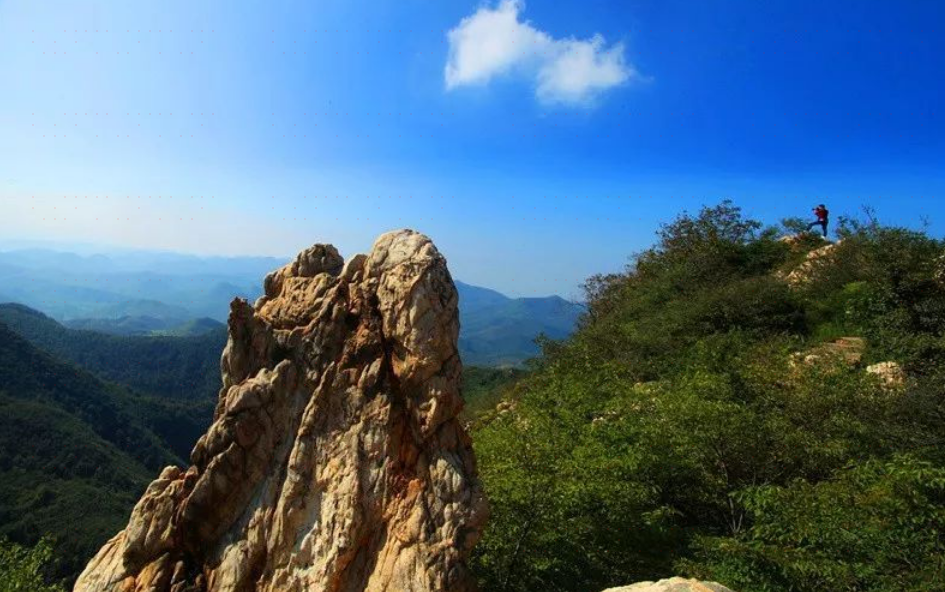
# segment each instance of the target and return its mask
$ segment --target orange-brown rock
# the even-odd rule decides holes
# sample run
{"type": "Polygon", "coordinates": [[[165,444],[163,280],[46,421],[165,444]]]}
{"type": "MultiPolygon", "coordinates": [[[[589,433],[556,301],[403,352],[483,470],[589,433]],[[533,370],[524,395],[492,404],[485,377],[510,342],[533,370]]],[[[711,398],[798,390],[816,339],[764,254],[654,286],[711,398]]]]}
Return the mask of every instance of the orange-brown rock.
{"type": "Polygon", "coordinates": [[[104,546],[77,580],[75,592],[242,592],[467,591],[475,588],[466,561],[485,521],[487,511],[468,438],[456,417],[461,408],[457,294],[445,261],[429,239],[411,230],[381,235],[367,256],[358,255],[345,262],[332,246],[316,245],[265,279],[265,295],[252,306],[239,299],[231,304],[229,339],[221,360],[223,384],[213,423],[194,448],[188,470],[168,466],[149,487],[133,511],[127,527],[104,546]]]}

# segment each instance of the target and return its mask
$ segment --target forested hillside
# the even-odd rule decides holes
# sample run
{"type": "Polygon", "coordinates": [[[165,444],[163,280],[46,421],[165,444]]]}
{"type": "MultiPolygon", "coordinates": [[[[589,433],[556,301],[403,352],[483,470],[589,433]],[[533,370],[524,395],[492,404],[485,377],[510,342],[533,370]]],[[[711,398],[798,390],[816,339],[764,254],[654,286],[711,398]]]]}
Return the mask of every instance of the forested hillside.
{"type": "Polygon", "coordinates": [[[537,370],[520,382],[504,404],[478,418],[472,435],[493,513],[477,552],[476,566],[483,589],[496,592],[554,590],[579,592],[679,574],[714,580],[741,592],[860,590],[897,592],[943,590],[945,578],[945,398],[942,387],[945,376],[945,244],[921,233],[846,220],[840,226],[842,241],[832,247],[810,235],[782,237],[786,231],[745,219],[734,205],[726,203],[693,216],[686,214],[661,229],[656,246],[638,255],[623,273],[591,278],[587,284],[587,313],[577,334],[563,342],[547,343],[537,370]]]}
{"type": "Polygon", "coordinates": [[[459,343],[461,355],[466,364],[481,366],[510,366],[519,365],[527,359],[538,355],[541,351],[534,339],[540,335],[555,339],[565,338],[573,332],[577,319],[583,311],[583,307],[557,296],[525,298],[510,298],[491,289],[474,286],[457,281],[461,327],[459,343]]]}
{"type": "Polygon", "coordinates": [[[93,551],[118,530],[136,498],[157,471],[168,464],[181,464],[180,446],[175,453],[169,440],[192,438],[194,429],[204,430],[206,426],[189,426],[178,419],[179,409],[132,394],[126,389],[104,383],[87,373],[41,352],[0,323],[0,535],[31,545],[47,534],[55,539],[58,575],[75,575],[93,551]],[[166,439],[159,435],[161,425],[167,428],[166,439]]]}
{"type": "Polygon", "coordinates": [[[0,320],[34,345],[64,360],[71,361],[105,380],[121,383],[147,394],[191,401],[202,401],[216,397],[220,387],[219,364],[220,356],[227,339],[224,326],[196,336],[120,336],[67,328],[43,314],[20,304],[0,304],[0,320]]]}

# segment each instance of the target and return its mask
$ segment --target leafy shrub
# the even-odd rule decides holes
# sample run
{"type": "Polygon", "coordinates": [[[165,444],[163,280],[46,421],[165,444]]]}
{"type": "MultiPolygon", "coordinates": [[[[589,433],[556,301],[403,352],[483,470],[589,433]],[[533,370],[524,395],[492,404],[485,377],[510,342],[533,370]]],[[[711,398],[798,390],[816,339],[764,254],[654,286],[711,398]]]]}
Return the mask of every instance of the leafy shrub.
{"type": "Polygon", "coordinates": [[[0,538],[0,592],[65,592],[60,586],[48,584],[46,580],[47,572],[53,556],[52,547],[48,540],[42,539],[34,548],[27,548],[0,538]]]}
{"type": "Polygon", "coordinates": [[[837,473],[835,479],[814,483],[799,480],[787,486],[767,486],[746,490],[737,496],[750,515],[752,527],[738,537],[703,537],[698,540],[698,559],[681,561],[681,568],[702,577],[720,579],[738,590],[763,592],[786,591],[857,590],[876,592],[928,592],[945,589],[945,505],[945,470],[907,455],[884,461],[873,460],[837,473]]]}
{"type": "Polygon", "coordinates": [[[800,262],[815,244],[782,242],[727,202],[693,216],[684,215],[661,230],[657,245],[636,257],[624,273],[591,277],[586,284],[588,311],[578,332],[568,340],[545,343],[544,356],[516,387],[516,404],[476,424],[473,443],[494,513],[473,560],[483,588],[492,591],[587,591],[678,573],[712,577],[738,590],[894,590],[897,581],[910,590],[935,590],[942,581],[941,519],[945,404],[940,387],[945,376],[945,296],[936,275],[943,245],[921,234],[871,225],[845,225],[839,244],[804,286],[789,288],[776,274],[800,262]],[[839,357],[801,363],[792,355],[836,336],[865,336],[867,361],[899,361],[911,375],[906,388],[893,393],[861,368],[839,357]]]}
{"type": "Polygon", "coordinates": [[[872,356],[876,361],[896,360],[905,365],[910,372],[922,374],[930,372],[945,362],[945,343],[941,338],[945,328],[945,291],[936,279],[937,261],[943,251],[943,244],[920,233],[901,229],[880,227],[874,224],[849,230],[843,242],[839,244],[830,266],[807,286],[803,295],[817,322],[830,322],[850,328],[865,336],[873,346],[872,356]]]}

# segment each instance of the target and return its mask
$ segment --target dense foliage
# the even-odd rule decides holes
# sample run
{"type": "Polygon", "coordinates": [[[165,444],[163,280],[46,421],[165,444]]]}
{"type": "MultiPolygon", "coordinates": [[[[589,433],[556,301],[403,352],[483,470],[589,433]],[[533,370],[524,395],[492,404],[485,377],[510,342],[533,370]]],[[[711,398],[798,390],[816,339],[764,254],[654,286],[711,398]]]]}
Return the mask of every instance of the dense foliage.
{"type": "Polygon", "coordinates": [[[746,490],[739,499],[751,516],[752,529],[743,537],[708,537],[698,541],[697,560],[691,563],[691,570],[722,579],[738,589],[776,591],[796,589],[807,590],[871,590],[928,591],[945,589],[945,470],[908,455],[887,460],[870,460],[857,467],[839,471],[835,479],[814,483],[800,481],[787,487],[767,486],[746,490]]]}
{"type": "Polygon", "coordinates": [[[31,343],[63,360],[69,361],[105,380],[123,384],[149,395],[193,401],[215,399],[221,386],[219,366],[220,355],[226,342],[226,330],[221,327],[204,334],[186,337],[106,335],[90,331],[67,328],[39,312],[18,304],[1,304],[0,309],[0,320],[31,343]]]}
{"type": "Polygon", "coordinates": [[[496,368],[492,367],[466,366],[463,370],[462,378],[463,396],[465,402],[464,415],[468,417],[472,417],[481,412],[495,407],[518,380],[527,375],[527,370],[513,367],[496,368]]]}
{"type": "Polygon", "coordinates": [[[45,540],[40,541],[34,548],[27,548],[0,538],[0,592],[64,592],[60,586],[47,584],[46,579],[49,565],[52,560],[53,552],[51,545],[45,540]]]}
{"type": "Polygon", "coordinates": [[[638,255],[624,273],[592,278],[587,285],[588,311],[577,334],[563,342],[547,342],[539,367],[516,386],[511,411],[481,414],[474,430],[474,443],[493,514],[474,559],[483,589],[499,592],[535,590],[584,591],[681,574],[718,580],[740,591],[943,590],[945,495],[945,408],[941,386],[945,371],[945,291],[940,283],[943,244],[918,232],[844,221],[840,244],[808,261],[808,252],[825,246],[818,237],[777,240],[783,232],[746,219],[727,202],[693,215],[684,215],[662,229],[656,246],[638,255]],[[907,372],[905,385],[888,385],[862,367],[880,361],[897,361],[907,372]],[[851,357],[833,354],[826,344],[840,336],[864,338],[865,348],[851,357]],[[790,271],[801,269],[801,278],[787,281],[790,271]]]}
{"type": "Polygon", "coordinates": [[[123,526],[134,503],[152,477],[166,464],[181,464],[198,436],[209,422],[211,407],[141,397],[123,387],[108,384],[69,364],[54,359],[0,324],[0,534],[18,543],[32,545],[46,535],[54,536],[57,559],[56,576],[67,578],[76,576],[91,555],[123,526]]]}

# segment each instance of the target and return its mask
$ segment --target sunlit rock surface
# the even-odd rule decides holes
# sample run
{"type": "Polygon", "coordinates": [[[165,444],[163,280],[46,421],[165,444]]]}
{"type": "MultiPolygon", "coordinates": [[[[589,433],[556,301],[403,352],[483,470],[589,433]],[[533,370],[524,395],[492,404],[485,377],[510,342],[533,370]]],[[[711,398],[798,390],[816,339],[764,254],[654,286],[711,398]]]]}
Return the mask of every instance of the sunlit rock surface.
{"type": "Polygon", "coordinates": [[[266,276],[265,294],[253,306],[239,299],[231,304],[228,342],[221,360],[223,384],[213,423],[194,448],[189,469],[169,467],[152,483],[134,509],[127,527],[107,543],[89,564],[74,587],[77,592],[232,592],[466,591],[475,589],[466,561],[488,514],[469,441],[456,417],[461,408],[457,294],[444,259],[426,236],[407,230],[381,235],[368,255],[357,255],[345,262],[332,245],[317,245],[299,254],[295,261],[266,276]]]}

